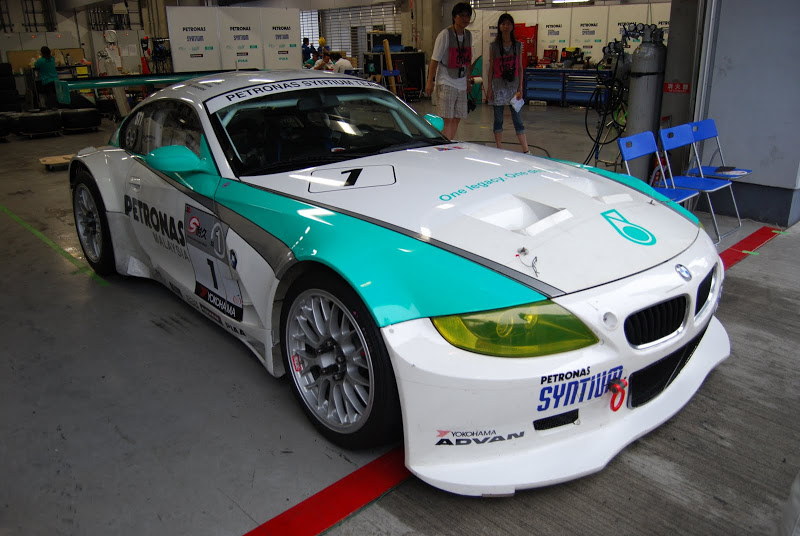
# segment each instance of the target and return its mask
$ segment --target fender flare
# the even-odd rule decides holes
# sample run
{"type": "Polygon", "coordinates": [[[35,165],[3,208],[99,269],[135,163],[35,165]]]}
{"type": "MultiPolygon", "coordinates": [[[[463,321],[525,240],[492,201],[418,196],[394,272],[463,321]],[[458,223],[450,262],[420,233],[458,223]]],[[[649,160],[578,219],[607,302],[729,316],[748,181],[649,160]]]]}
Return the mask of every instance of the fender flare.
{"type": "MultiPolygon", "coordinates": [[[[107,212],[124,212],[123,201],[124,192],[119,189],[125,186],[112,180],[113,176],[124,176],[125,172],[123,169],[113,169],[120,166],[113,163],[120,160],[110,158],[110,152],[125,151],[115,147],[107,146],[97,149],[93,147],[82,150],[71,159],[69,167],[69,178],[70,190],[74,187],[79,169],[84,169],[92,175],[100,193],[107,212]]],[[[126,159],[124,162],[130,165],[131,161],[126,159]]]]}

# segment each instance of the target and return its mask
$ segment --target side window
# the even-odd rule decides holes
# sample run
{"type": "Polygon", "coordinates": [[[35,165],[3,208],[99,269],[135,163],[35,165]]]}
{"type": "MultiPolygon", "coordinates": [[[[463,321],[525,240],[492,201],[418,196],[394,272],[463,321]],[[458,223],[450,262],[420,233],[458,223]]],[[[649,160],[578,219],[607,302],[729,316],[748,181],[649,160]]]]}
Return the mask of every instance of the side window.
{"type": "Polygon", "coordinates": [[[120,133],[119,142],[121,148],[137,154],[142,154],[140,150],[141,137],[141,126],[144,116],[144,112],[140,110],[135,115],[130,117],[122,128],[120,133]]]}
{"type": "Polygon", "coordinates": [[[160,147],[172,145],[184,145],[200,156],[201,125],[196,113],[190,106],[182,102],[174,101],[159,101],[143,108],[122,128],[121,147],[137,154],[146,154],[160,147]]]}
{"type": "Polygon", "coordinates": [[[199,119],[193,108],[183,102],[173,101],[162,110],[163,115],[159,117],[162,130],[161,135],[160,146],[177,145],[182,145],[187,147],[200,157],[200,143],[202,131],[199,119]]]}

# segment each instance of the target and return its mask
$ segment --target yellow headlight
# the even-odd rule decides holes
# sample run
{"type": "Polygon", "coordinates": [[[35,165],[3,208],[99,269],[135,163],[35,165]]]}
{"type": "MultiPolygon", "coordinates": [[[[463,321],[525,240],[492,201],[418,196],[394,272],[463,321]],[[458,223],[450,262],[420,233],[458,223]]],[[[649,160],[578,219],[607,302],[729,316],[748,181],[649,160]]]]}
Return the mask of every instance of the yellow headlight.
{"type": "Polygon", "coordinates": [[[442,336],[450,343],[465,350],[482,354],[503,357],[533,357],[554,354],[579,349],[597,343],[598,339],[586,325],[564,308],[548,300],[540,302],[496,310],[438,317],[432,319],[434,325],[442,336]]]}

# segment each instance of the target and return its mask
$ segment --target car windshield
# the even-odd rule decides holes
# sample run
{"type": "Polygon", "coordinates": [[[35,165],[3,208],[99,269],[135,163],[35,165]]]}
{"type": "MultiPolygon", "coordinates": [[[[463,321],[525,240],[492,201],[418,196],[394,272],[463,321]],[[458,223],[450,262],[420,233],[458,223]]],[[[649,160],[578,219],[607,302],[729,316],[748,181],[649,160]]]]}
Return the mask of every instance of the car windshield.
{"type": "Polygon", "coordinates": [[[328,87],[288,92],[248,100],[225,107],[213,114],[221,141],[229,161],[239,176],[254,175],[283,172],[375,154],[448,143],[447,139],[426,121],[389,92],[378,89],[362,88],[332,88],[328,87]]]}

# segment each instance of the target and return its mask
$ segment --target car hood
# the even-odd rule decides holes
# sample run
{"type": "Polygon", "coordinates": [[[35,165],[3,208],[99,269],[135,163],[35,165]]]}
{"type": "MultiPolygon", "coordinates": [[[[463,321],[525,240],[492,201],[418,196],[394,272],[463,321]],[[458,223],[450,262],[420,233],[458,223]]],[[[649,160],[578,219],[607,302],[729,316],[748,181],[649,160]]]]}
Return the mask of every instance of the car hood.
{"type": "Polygon", "coordinates": [[[550,294],[569,293],[617,280],[661,264],[685,250],[698,237],[699,227],[671,209],[630,187],[580,167],[548,159],[466,143],[406,150],[279,174],[242,178],[243,182],[300,199],[331,210],[343,212],[421,238],[488,265],[499,264],[524,276],[521,280],[532,278],[552,288],[550,294]]]}

